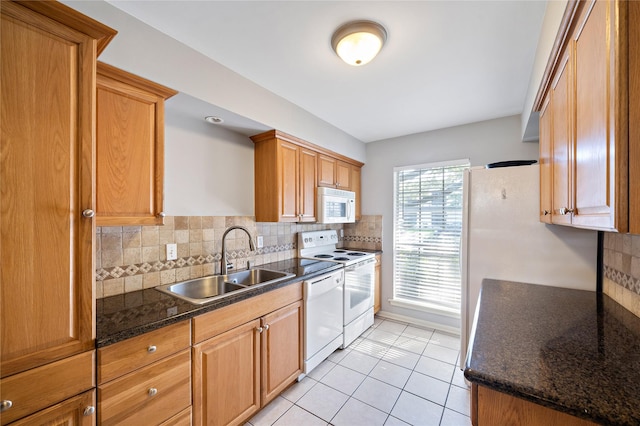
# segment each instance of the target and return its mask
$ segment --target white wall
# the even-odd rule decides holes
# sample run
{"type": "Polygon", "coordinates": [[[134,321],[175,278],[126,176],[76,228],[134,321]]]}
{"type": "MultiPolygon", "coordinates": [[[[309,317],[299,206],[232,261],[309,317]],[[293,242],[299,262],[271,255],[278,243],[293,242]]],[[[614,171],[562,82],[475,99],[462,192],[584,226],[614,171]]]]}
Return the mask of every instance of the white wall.
{"type": "Polygon", "coordinates": [[[236,114],[275,129],[283,131],[359,161],[365,161],[365,144],[281,97],[267,90],[194,50],[125,13],[103,0],[89,1],[62,0],[67,5],[119,32],[100,56],[99,60],[159,83],[236,114]]]}
{"type": "Polygon", "coordinates": [[[388,302],[393,293],[392,285],[393,231],[393,168],[397,166],[414,165],[426,163],[468,158],[473,166],[482,165],[493,162],[511,160],[538,159],[538,143],[521,143],[520,122],[520,115],[492,120],[375,142],[367,144],[367,162],[362,171],[362,212],[367,215],[383,215],[382,311],[411,317],[424,321],[441,323],[451,327],[459,327],[459,320],[392,306],[388,302]]]}
{"type": "Polygon", "coordinates": [[[254,216],[254,144],[249,138],[208,123],[198,117],[193,117],[172,109],[168,105],[165,116],[165,212],[170,216],[254,216]]]}
{"type": "Polygon", "coordinates": [[[543,77],[546,66],[567,4],[567,0],[549,0],[547,5],[541,31],[539,38],[536,54],[521,118],[521,132],[523,140],[537,140],[539,135],[538,126],[538,113],[532,114],[533,104],[543,77]]]}

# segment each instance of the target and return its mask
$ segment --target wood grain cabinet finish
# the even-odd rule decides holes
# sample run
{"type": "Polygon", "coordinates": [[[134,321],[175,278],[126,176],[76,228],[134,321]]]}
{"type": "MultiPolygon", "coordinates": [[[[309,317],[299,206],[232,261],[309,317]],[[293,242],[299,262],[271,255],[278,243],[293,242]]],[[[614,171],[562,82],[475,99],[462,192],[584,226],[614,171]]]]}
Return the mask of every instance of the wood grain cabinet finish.
{"type": "Polygon", "coordinates": [[[595,426],[595,423],[561,412],[481,386],[473,384],[471,392],[471,418],[473,426],[513,425],[524,426],[554,425],[571,426],[595,426]]]}
{"type": "Polygon", "coordinates": [[[31,426],[35,425],[42,426],[91,426],[97,424],[96,420],[95,399],[96,390],[91,390],[67,399],[60,403],[46,409],[42,410],[37,413],[12,423],[12,426],[31,426]]]}
{"type": "MultiPolygon", "coordinates": [[[[0,422],[4,424],[32,414],[41,419],[35,411],[61,403],[68,408],[64,400],[95,387],[94,346],[94,300],[93,286],[95,270],[94,177],[95,109],[95,71],[97,54],[117,32],[57,2],[26,1],[22,2],[2,1],[0,5],[0,98],[0,180],[2,188],[0,195],[0,244],[2,251],[0,264],[0,400],[13,400],[13,406],[2,413],[0,422]]],[[[72,415],[63,414],[66,408],[60,408],[59,415],[71,419],[72,415]]]]}
{"type": "Polygon", "coordinates": [[[124,225],[163,225],[164,151],[164,101],[177,93],[176,91],[103,63],[97,63],[97,95],[96,206],[97,226],[124,225]]]}
{"type": "Polygon", "coordinates": [[[236,425],[244,422],[296,380],[301,373],[303,365],[302,290],[301,283],[294,284],[242,301],[197,317],[193,319],[193,339],[196,343],[193,347],[193,394],[194,398],[193,415],[194,425],[236,425]]]}
{"type": "Polygon", "coordinates": [[[118,424],[124,422],[131,424],[159,424],[178,416],[173,424],[184,422],[185,410],[190,412],[191,400],[191,321],[187,320],[171,325],[98,349],[98,417],[100,424],[118,424]]]}
{"type": "Polygon", "coordinates": [[[316,222],[315,205],[317,154],[313,151],[281,139],[273,138],[255,143],[255,204],[256,222],[316,222]]]}
{"type": "Polygon", "coordinates": [[[375,257],[376,264],[375,265],[375,272],[374,276],[375,280],[374,287],[374,314],[381,310],[381,255],[377,254],[375,257]]]}
{"type": "MultiPolygon", "coordinates": [[[[635,198],[637,181],[630,178],[640,165],[640,160],[629,142],[629,135],[633,133],[634,124],[629,116],[638,100],[629,95],[629,88],[638,68],[627,68],[637,63],[638,49],[632,46],[640,42],[635,22],[628,19],[628,13],[638,8],[633,2],[597,0],[569,1],[536,103],[536,110],[541,111],[540,134],[541,149],[552,152],[552,223],[593,229],[626,232],[630,229],[629,224],[639,221],[635,198]],[[636,37],[635,43],[627,37],[636,37]]],[[[541,164],[545,167],[545,159],[541,151],[541,164]]]]}
{"type": "Polygon", "coordinates": [[[121,424],[140,425],[144,424],[157,425],[191,406],[191,352],[189,348],[182,351],[111,381],[98,386],[98,423],[103,426],[121,424]]]}
{"type": "Polygon", "coordinates": [[[341,161],[333,157],[325,155],[320,155],[318,162],[318,186],[329,187],[345,190],[352,190],[351,173],[351,166],[348,162],[341,161]]]}
{"type": "Polygon", "coordinates": [[[540,206],[539,217],[541,222],[549,224],[551,223],[553,183],[553,174],[552,131],[552,115],[550,106],[552,105],[551,94],[548,94],[542,107],[540,112],[539,121],[540,136],[539,141],[540,187],[540,206]]]}
{"type": "Polygon", "coordinates": [[[12,407],[0,413],[0,424],[4,425],[48,407],[85,391],[95,388],[95,351],[88,351],[42,366],[4,378],[0,379],[0,401],[11,401],[12,407]]]}
{"type": "Polygon", "coordinates": [[[316,222],[316,187],[325,186],[356,191],[356,219],[360,219],[360,169],[363,163],[352,160],[280,131],[274,130],[250,137],[255,145],[255,206],[256,222],[316,222]],[[345,182],[340,186],[336,186],[336,181],[345,182]]]}

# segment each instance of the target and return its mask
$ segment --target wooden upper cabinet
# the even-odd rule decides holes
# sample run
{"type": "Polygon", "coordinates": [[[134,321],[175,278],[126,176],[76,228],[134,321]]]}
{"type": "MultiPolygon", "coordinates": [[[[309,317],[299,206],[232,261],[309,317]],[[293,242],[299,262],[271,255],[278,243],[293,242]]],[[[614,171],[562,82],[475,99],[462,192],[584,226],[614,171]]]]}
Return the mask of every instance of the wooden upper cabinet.
{"type": "Polygon", "coordinates": [[[539,152],[540,174],[540,209],[539,213],[540,221],[549,224],[551,223],[552,202],[552,190],[553,178],[552,169],[553,165],[552,152],[552,114],[549,107],[551,104],[551,95],[548,95],[546,100],[540,112],[540,135],[539,152]]]}
{"type": "Polygon", "coordinates": [[[320,155],[318,161],[318,186],[335,188],[345,190],[352,190],[351,186],[351,165],[348,163],[326,155],[320,155]]]}
{"type": "Polygon", "coordinates": [[[629,217],[638,214],[629,211],[629,198],[638,184],[628,178],[638,167],[639,160],[630,153],[629,130],[634,125],[629,119],[630,102],[637,103],[637,99],[629,97],[629,78],[638,72],[627,68],[635,63],[629,54],[637,56],[639,51],[630,47],[639,43],[637,32],[633,43],[627,36],[633,34],[633,22],[627,19],[628,9],[635,9],[634,2],[597,0],[586,1],[569,2],[536,103],[536,109],[541,111],[545,99],[550,94],[552,101],[546,108],[545,116],[552,115],[550,126],[548,118],[541,121],[541,146],[552,145],[553,159],[553,209],[552,222],[593,229],[625,232],[629,231],[629,217]]]}
{"type": "Polygon", "coordinates": [[[552,149],[552,160],[553,190],[551,222],[555,224],[571,224],[571,212],[573,208],[572,183],[573,138],[572,125],[572,111],[571,68],[570,56],[568,52],[563,59],[557,76],[553,83],[551,92],[552,102],[552,107],[549,111],[551,115],[552,149]]]}
{"type": "Polygon", "coordinates": [[[627,115],[626,52],[619,52],[626,48],[626,35],[615,32],[619,15],[615,9],[625,8],[627,4],[601,0],[587,3],[574,34],[575,46],[575,133],[575,209],[572,221],[574,225],[617,230],[624,232],[628,230],[627,216],[627,158],[628,152],[627,115]]]}
{"type": "Polygon", "coordinates": [[[96,174],[97,196],[96,206],[97,226],[119,225],[163,225],[164,147],[164,101],[178,92],[103,63],[98,63],[97,74],[97,133],[96,174]]]}
{"type": "Polygon", "coordinates": [[[255,148],[255,208],[256,222],[313,222],[317,219],[315,215],[316,163],[316,153],[289,142],[275,138],[257,142],[255,148]]]}
{"type": "Polygon", "coordinates": [[[250,137],[255,144],[254,167],[255,189],[255,213],[257,222],[316,222],[316,187],[321,186],[336,187],[336,179],[340,179],[346,186],[340,186],[339,189],[356,191],[356,219],[360,219],[360,209],[358,201],[360,194],[360,169],[363,164],[331,152],[298,138],[276,130],[272,130],[250,137]]]}
{"type": "Polygon", "coordinates": [[[361,193],[361,167],[352,165],[350,170],[351,174],[351,189],[355,194],[355,210],[356,208],[355,216],[355,220],[358,221],[362,218],[361,209],[361,204],[362,200],[361,193]]]}
{"type": "Polygon", "coordinates": [[[5,377],[94,348],[94,295],[95,253],[94,249],[95,227],[92,217],[94,206],[94,163],[95,71],[97,44],[115,35],[115,31],[57,2],[1,2],[0,44],[1,68],[0,180],[2,187],[0,194],[0,245],[2,249],[0,260],[0,374],[5,377]]]}

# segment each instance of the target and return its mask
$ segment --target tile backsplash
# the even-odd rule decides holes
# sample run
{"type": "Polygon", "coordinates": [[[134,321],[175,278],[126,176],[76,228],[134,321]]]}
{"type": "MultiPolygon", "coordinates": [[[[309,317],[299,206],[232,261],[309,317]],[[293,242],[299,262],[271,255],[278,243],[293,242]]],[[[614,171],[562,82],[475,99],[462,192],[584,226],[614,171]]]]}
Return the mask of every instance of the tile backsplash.
{"type": "Polygon", "coordinates": [[[245,269],[248,261],[258,265],[297,257],[297,232],[331,229],[344,229],[343,246],[351,248],[380,250],[382,238],[382,216],[365,216],[356,224],[335,225],[255,222],[254,217],[222,216],[167,216],[164,226],[98,227],[96,233],[96,297],[101,298],[219,273],[220,269],[222,235],[228,227],[237,225],[246,227],[254,238],[259,235],[263,236],[263,247],[250,252],[247,234],[238,230],[231,231],[226,238],[227,259],[234,265],[234,269],[245,269]],[[166,246],[170,243],[177,243],[177,260],[166,260],[166,246]]]}
{"type": "Polygon", "coordinates": [[[612,298],[639,317],[640,315],[640,235],[609,233],[604,233],[603,291],[612,298]]]}

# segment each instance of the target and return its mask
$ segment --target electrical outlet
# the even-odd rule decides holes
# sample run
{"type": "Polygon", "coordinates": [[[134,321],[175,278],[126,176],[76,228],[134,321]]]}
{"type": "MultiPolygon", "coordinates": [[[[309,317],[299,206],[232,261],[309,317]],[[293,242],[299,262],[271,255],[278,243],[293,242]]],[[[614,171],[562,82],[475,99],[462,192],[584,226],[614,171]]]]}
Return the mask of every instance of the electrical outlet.
{"type": "Polygon", "coordinates": [[[340,236],[341,238],[344,237],[344,229],[340,229],[340,236]]]}
{"type": "Polygon", "coordinates": [[[256,237],[256,244],[257,248],[263,248],[264,245],[263,236],[260,235],[256,237]]]}
{"type": "Polygon", "coordinates": [[[166,260],[176,260],[177,258],[177,244],[173,243],[166,245],[166,260]]]}

